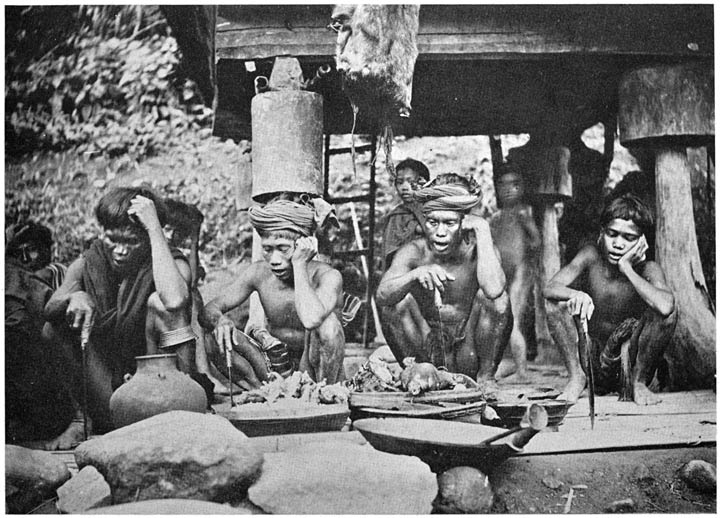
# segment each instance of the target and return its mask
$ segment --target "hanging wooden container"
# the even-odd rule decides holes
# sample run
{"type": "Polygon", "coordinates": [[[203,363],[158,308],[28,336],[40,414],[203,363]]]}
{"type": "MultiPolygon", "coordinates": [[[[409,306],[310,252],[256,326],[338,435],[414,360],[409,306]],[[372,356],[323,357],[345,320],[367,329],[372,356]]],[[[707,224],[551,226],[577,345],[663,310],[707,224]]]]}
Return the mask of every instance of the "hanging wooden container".
{"type": "Polygon", "coordinates": [[[561,201],[572,197],[572,178],[569,170],[570,150],[564,146],[552,146],[539,151],[532,176],[535,178],[535,195],[547,201],[561,201]]]}
{"type": "Polygon", "coordinates": [[[286,191],[308,193],[321,195],[323,190],[323,99],[321,95],[311,92],[299,90],[277,90],[258,94],[253,97],[251,105],[252,127],[252,198],[261,203],[269,194],[286,191]]]}
{"type": "Polygon", "coordinates": [[[673,65],[652,66],[635,69],[624,74],[619,84],[619,109],[618,118],[620,142],[625,145],[640,145],[649,144],[654,140],[671,137],[680,143],[688,145],[704,145],[713,140],[709,138],[715,134],[714,101],[714,75],[712,62],[696,62],[673,65]]]}

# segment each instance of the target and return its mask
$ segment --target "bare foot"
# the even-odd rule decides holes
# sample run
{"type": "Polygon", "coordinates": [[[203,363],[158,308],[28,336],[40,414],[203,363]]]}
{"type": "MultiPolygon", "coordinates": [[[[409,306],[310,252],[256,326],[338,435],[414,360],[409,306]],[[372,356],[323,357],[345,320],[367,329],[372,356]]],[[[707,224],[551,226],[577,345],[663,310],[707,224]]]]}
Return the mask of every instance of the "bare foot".
{"type": "MultiPolygon", "coordinates": [[[[82,419],[74,419],[63,433],[54,439],[46,442],[41,445],[42,449],[51,451],[58,450],[71,450],[81,443],[85,439],[84,430],[84,425],[82,419]]],[[[88,434],[90,434],[89,427],[90,423],[88,423],[88,434]]]]}
{"type": "Polygon", "coordinates": [[[499,366],[496,373],[495,378],[498,379],[502,379],[507,377],[515,373],[517,369],[516,365],[512,362],[502,361],[499,366]]]}
{"type": "Polygon", "coordinates": [[[644,383],[640,382],[635,382],[633,385],[633,392],[634,390],[633,398],[636,404],[643,406],[651,405],[655,405],[661,402],[661,398],[656,394],[650,391],[648,387],[644,383]]]}
{"type": "Polygon", "coordinates": [[[570,378],[570,379],[562,391],[557,398],[559,400],[565,400],[571,403],[576,403],[580,396],[586,385],[586,377],[583,372],[579,372],[576,376],[570,378]]]}
{"type": "Polygon", "coordinates": [[[531,383],[531,379],[527,373],[522,374],[518,372],[515,373],[500,380],[500,385],[526,385],[531,383]]]}
{"type": "Polygon", "coordinates": [[[497,397],[497,393],[499,392],[499,388],[496,379],[481,379],[483,378],[477,380],[478,385],[480,390],[485,394],[486,398],[493,398],[497,397]]]}

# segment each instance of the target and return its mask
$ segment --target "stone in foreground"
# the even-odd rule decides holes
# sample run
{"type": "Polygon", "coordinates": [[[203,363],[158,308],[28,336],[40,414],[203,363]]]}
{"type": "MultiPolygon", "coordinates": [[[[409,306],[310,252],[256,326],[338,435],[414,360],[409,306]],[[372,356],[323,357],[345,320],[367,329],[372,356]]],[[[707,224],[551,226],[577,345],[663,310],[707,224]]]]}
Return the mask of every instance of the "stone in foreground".
{"type": "Polygon", "coordinates": [[[66,514],[77,514],[96,507],[104,507],[112,504],[111,492],[109,486],[101,474],[92,466],[86,466],[62,486],[57,491],[58,498],[57,507],[60,512],[66,514]]]}
{"type": "Polygon", "coordinates": [[[75,451],[75,459],[80,468],[91,464],[102,474],[110,486],[115,504],[135,501],[176,498],[224,502],[239,502],[244,498],[248,486],[257,478],[263,462],[262,455],[251,446],[246,436],[225,419],[215,415],[181,411],[172,411],[137,422],[81,444],[75,451]]]}
{"type": "Polygon", "coordinates": [[[437,492],[436,478],[428,466],[417,458],[380,452],[367,445],[361,446],[345,440],[308,444],[280,453],[266,453],[262,477],[248,490],[249,499],[267,513],[278,514],[426,514],[431,512],[433,500],[437,492]]]}
{"type": "Polygon", "coordinates": [[[34,450],[12,445],[5,445],[5,454],[6,510],[12,513],[26,513],[47,499],[54,497],[56,489],[68,480],[71,475],[66,465],[55,456],[50,453],[39,450],[34,450]]]}
{"type": "Polygon", "coordinates": [[[441,514],[488,514],[493,506],[494,495],[487,476],[475,468],[464,466],[460,466],[449,469],[438,476],[438,484],[439,488],[437,496],[434,502],[434,512],[441,514]]]}
{"type": "Polygon", "coordinates": [[[636,508],[636,504],[634,500],[630,498],[624,498],[626,499],[616,500],[612,502],[604,508],[604,513],[631,513],[635,512],[636,508]]]}
{"type": "Polygon", "coordinates": [[[87,514],[100,515],[220,515],[231,514],[236,515],[251,514],[250,512],[225,505],[212,502],[194,500],[178,499],[164,499],[160,500],[147,500],[139,502],[134,502],[93,509],[87,514]]]}
{"type": "Polygon", "coordinates": [[[716,467],[706,461],[698,460],[691,460],[680,469],[680,478],[692,488],[703,493],[711,493],[716,491],[717,482],[716,473],[716,467]]]}

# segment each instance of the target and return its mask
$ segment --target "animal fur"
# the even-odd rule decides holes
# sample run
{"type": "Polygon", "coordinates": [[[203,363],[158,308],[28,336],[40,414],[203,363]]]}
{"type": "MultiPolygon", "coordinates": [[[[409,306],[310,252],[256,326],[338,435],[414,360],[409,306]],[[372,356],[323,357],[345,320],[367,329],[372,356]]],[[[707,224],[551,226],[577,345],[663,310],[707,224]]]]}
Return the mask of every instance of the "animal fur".
{"type": "MultiPolygon", "coordinates": [[[[395,173],[391,155],[393,138],[390,121],[393,115],[410,116],[414,67],[417,56],[417,36],[419,24],[419,5],[385,5],[367,4],[347,5],[336,5],[332,14],[333,26],[338,32],[336,47],[336,65],[343,78],[343,87],[350,100],[355,118],[360,111],[377,121],[378,127],[382,129],[381,141],[384,145],[387,169],[392,177],[395,173]]],[[[353,169],[355,169],[354,148],[353,144],[353,169]]]]}
{"type": "Polygon", "coordinates": [[[415,62],[418,54],[417,45],[417,35],[419,24],[419,5],[392,5],[361,4],[357,5],[337,5],[332,14],[335,26],[339,29],[336,47],[336,64],[344,79],[344,87],[353,105],[361,111],[380,108],[386,116],[397,114],[408,116],[411,110],[412,82],[415,62]]]}

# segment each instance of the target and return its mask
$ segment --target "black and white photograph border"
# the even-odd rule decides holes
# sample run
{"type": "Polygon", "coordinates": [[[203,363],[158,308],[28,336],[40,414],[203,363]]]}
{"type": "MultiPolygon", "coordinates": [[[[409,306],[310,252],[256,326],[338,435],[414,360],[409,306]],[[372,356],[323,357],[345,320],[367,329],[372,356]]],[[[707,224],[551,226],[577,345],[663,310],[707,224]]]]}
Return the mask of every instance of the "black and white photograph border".
{"type": "Polygon", "coordinates": [[[716,424],[715,3],[393,4],[252,3],[232,4],[5,4],[4,285],[5,514],[507,514],[716,514],[716,424]]]}

